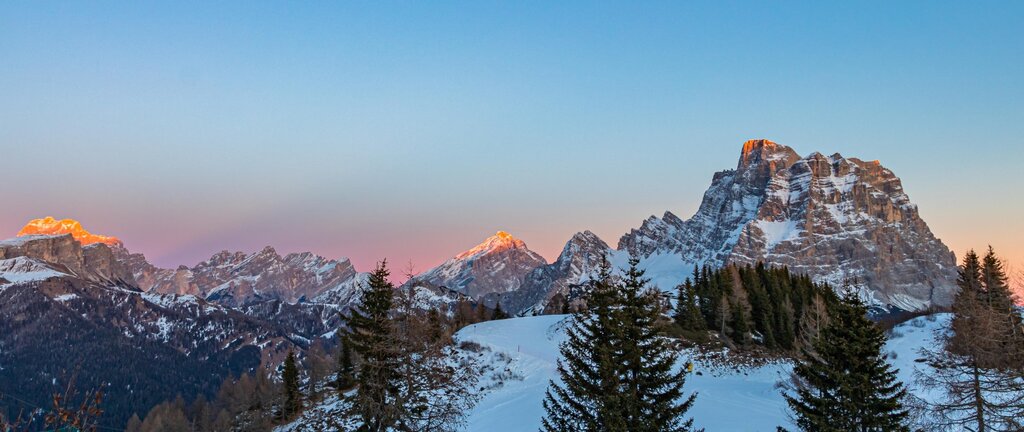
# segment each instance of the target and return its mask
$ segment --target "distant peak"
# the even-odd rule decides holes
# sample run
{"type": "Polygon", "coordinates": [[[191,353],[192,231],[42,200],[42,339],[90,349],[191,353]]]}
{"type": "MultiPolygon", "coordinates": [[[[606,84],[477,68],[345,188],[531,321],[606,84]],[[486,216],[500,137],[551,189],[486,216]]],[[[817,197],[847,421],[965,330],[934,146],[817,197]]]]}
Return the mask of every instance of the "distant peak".
{"type": "Polygon", "coordinates": [[[746,141],[743,145],[740,159],[738,165],[738,169],[743,169],[762,162],[781,162],[785,167],[800,159],[798,154],[791,148],[777,143],[767,139],[755,139],[746,141]]]}
{"type": "Polygon", "coordinates": [[[71,234],[73,238],[82,244],[83,246],[96,243],[102,243],[113,246],[122,246],[122,242],[116,237],[93,234],[82,227],[81,223],[76,220],[70,219],[66,219],[58,220],[50,216],[44,218],[31,220],[18,232],[17,236],[38,235],[48,235],[71,234]]]}
{"type": "Polygon", "coordinates": [[[494,235],[486,239],[481,243],[473,248],[462,253],[456,256],[456,260],[484,253],[509,249],[518,248],[526,249],[526,245],[523,241],[516,238],[507,232],[503,231],[497,231],[494,235]]]}
{"type": "Polygon", "coordinates": [[[764,139],[755,139],[753,140],[749,140],[744,143],[742,152],[745,156],[747,154],[763,148],[774,148],[778,146],[778,144],[770,140],[764,139]]]}

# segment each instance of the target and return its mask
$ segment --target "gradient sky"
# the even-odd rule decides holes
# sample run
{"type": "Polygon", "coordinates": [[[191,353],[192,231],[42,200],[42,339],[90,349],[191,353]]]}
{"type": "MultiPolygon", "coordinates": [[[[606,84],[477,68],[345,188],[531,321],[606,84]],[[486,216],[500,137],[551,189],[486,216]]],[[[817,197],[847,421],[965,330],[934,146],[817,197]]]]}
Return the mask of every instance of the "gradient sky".
{"type": "Polygon", "coordinates": [[[768,137],[806,154],[815,151],[879,160],[899,176],[930,227],[958,254],[990,243],[1012,261],[1024,262],[1024,32],[1024,2],[561,2],[4,2],[0,3],[0,234],[13,235],[28,219],[46,216],[80,219],[90,231],[122,237],[127,246],[163,266],[191,265],[222,249],[253,251],[269,243],[282,252],[309,250],[330,257],[348,256],[363,270],[382,257],[423,270],[503,229],[512,233],[550,260],[574,232],[590,228],[611,244],[646,217],[669,210],[687,218],[696,208],[715,171],[734,167],[743,140],[768,137]]]}

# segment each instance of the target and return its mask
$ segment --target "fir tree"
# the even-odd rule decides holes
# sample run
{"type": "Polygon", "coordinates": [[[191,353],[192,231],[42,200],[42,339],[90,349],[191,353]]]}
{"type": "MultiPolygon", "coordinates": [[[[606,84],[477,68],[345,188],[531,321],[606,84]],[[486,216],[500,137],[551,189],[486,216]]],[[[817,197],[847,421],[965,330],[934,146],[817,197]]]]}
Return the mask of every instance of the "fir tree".
{"type": "Polygon", "coordinates": [[[692,420],[684,420],[683,416],[693,403],[695,395],[683,398],[682,388],[685,382],[685,371],[674,371],[678,358],[662,334],[664,327],[658,295],[648,288],[636,260],[631,260],[625,280],[617,283],[612,282],[607,264],[603,265],[601,277],[593,282],[586,310],[575,313],[558,365],[563,385],[551,383],[544,402],[546,413],[542,427],[543,431],[688,431],[692,426],[692,420]]]}
{"type": "Polygon", "coordinates": [[[504,311],[501,307],[500,301],[498,301],[495,306],[492,317],[493,320],[500,320],[509,318],[508,314],[504,311]]]}
{"type": "Polygon", "coordinates": [[[634,258],[630,262],[623,281],[618,287],[620,307],[612,312],[620,329],[615,365],[620,369],[619,375],[622,381],[620,399],[621,411],[630,430],[658,432],[690,431],[694,420],[683,417],[693,404],[696,393],[684,398],[685,370],[673,371],[679,357],[663,335],[665,323],[662,319],[659,293],[647,286],[649,281],[643,277],[644,272],[638,268],[639,260],[634,258]]]}
{"type": "Polygon", "coordinates": [[[400,421],[401,409],[394,403],[398,390],[395,383],[399,380],[399,345],[390,315],[393,304],[394,286],[388,279],[390,273],[384,261],[380,263],[369,276],[367,286],[359,302],[351,312],[347,322],[350,332],[347,338],[352,350],[362,359],[355,377],[356,391],[349,398],[352,412],[359,417],[363,424],[360,430],[371,432],[384,432],[400,421]]]}
{"type": "Polygon", "coordinates": [[[852,295],[847,295],[842,304],[814,343],[815,352],[805,352],[805,357],[794,369],[795,394],[787,394],[785,398],[794,414],[797,426],[803,431],[846,432],[870,432],[909,431],[907,424],[908,411],[901,406],[906,390],[896,378],[896,371],[886,362],[882,351],[885,341],[884,333],[868,319],[866,306],[852,295]]]}
{"type": "Polygon", "coordinates": [[[346,336],[342,336],[339,341],[338,363],[335,384],[335,388],[341,393],[351,388],[354,383],[354,367],[352,359],[352,354],[350,344],[346,336]]]}
{"type": "Polygon", "coordinates": [[[676,307],[675,320],[683,329],[696,331],[705,330],[706,328],[705,322],[700,310],[695,287],[688,277],[678,288],[678,294],[676,307]]]}
{"type": "Polygon", "coordinates": [[[282,418],[287,419],[292,418],[302,410],[302,394],[299,389],[299,373],[294,353],[289,351],[285,361],[282,374],[284,402],[282,408],[282,418]]]}
{"type": "Polygon", "coordinates": [[[612,284],[609,265],[606,260],[602,265],[600,276],[591,281],[585,309],[578,310],[571,316],[572,324],[566,329],[567,339],[560,347],[561,357],[556,365],[563,384],[550,383],[543,404],[546,414],[542,421],[542,430],[546,432],[599,431],[626,431],[628,426],[622,417],[618,396],[620,381],[614,363],[616,333],[618,329],[612,315],[617,293],[612,284]]]}

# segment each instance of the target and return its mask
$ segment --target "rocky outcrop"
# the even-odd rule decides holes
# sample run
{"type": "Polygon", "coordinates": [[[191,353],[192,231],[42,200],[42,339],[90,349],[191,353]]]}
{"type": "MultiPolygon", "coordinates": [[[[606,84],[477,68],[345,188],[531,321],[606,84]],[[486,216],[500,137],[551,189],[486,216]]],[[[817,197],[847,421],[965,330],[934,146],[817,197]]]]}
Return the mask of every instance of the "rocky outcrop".
{"type": "Polygon", "coordinates": [[[308,252],[280,255],[270,246],[251,254],[223,251],[214,255],[209,259],[190,268],[182,266],[175,270],[151,269],[144,260],[136,261],[135,273],[151,283],[140,286],[145,290],[161,293],[193,294],[223,305],[238,306],[268,300],[281,300],[290,303],[308,300],[328,291],[336,291],[353,287],[358,273],[348,259],[332,260],[308,252]]]}
{"type": "Polygon", "coordinates": [[[51,235],[70,234],[83,246],[90,245],[96,243],[102,243],[112,247],[117,246],[124,246],[118,238],[90,233],[77,221],[72,219],[68,219],[58,220],[49,216],[44,218],[31,220],[20,230],[17,236],[36,235],[51,235]]]}
{"type": "Polygon", "coordinates": [[[548,264],[541,256],[528,249],[524,242],[503,231],[499,231],[480,244],[409,280],[405,285],[415,285],[422,282],[430,285],[447,288],[475,298],[481,298],[489,294],[502,294],[519,290],[527,274],[539,267],[548,264]]]}
{"type": "Polygon", "coordinates": [[[585,231],[576,234],[568,241],[554,263],[537,267],[526,276],[520,289],[511,292],[489,294],[483,298],[483,303],[489,307],[494,307],[499,301],[503,309],[513,314],[529,315],[535,313],[543,313],[553,298],[567,299],[573,296],[573,291],[597,274],[603,260],[610,259],[611,249],[604,241],[591,231],[585,231]]]}
{"type": "Polygon", "coordinates": [[[684,221],[667,211],[663,218],[652,217],[620,239],[619,248],[635,256],[679,255],[685,266],[764,262],[775,265],[784,265],[835,286],[854,284],[877,303],[909,310],[923,309],[933,304],[948,305],[955,290],[956,265],[954,256],[942,242],[933,235],[904,191],[899,178],[876,161],[868,162],[839,155],[825,156],[816,152],[802,159],[790,148],[764,139],[745,143],[736,169],[716,173],[699,209],[693,217],[684,221]]]}
{"type": "Polygon", "coordinates": [[[70,234],[58,235],[28,235],[0,241],[0,260],[21,257],[26,257],[47,263],[60,271],[76,275],[84,279],[96,281],[110,281],[127,284],[135,284],[131,274],[115,257],[111,249],[105,243],[94,243],[84,247],[70,234]]]}

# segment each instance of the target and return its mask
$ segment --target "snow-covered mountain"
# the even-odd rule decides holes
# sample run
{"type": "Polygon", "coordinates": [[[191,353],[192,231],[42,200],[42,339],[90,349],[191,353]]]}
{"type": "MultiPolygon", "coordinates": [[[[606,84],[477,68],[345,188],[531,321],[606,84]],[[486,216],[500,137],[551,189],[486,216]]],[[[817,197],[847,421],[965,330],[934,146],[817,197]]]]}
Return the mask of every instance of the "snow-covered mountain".
{"type": "Polygon", "coordinates": [[[524,242],[503,231],[499,231],[494,235],[488,238],[478,245],[449,259],[440,265],[410,279],[405,285],[416,285],[421,283],[451,289],[478,299],[490,293],[500,294],[512,292],[520,289],[527,274],[539,267],[548,264],[541,256],[528,249],[524,242]]]}
{"type": "Polygon", "coordinates": [[[521,314],[557,313],[560,308],[546,311],[553,298],[559,304],[570,298],[573,290],[596,275],[603,258],[610,260],[613,252],[606,243],[590,230],[577,233],[567,242],[559,256],[554,263],[539,266],[526,275],[520,289],[510,292],[489,294],[482,299],[485,304],[492,307],[499,302],[505,310],[521,314]]]}
{"type": "Polygon", "coordinates": [[[163,293],[195,294],[221,304],[236,306],[267,300],[277,299],[292,303],[315,297],[327,291],[351,290],[359,274],[348,259],[332,260],[308,252],[279,255],[274,248],[268,246],[257,252],[249,253],[223,251],[190,268],[180,267],[175,270],[158,271],[151,286],[140,286],[145,290],[163,293]]]}
{"type": "Polygon", "coordinates": [[[955,257],[943,243],[933,235],[904,191],[900,179],[876,161],[868,162],[835,154],[831,156],[814,153],[801,159],[791,148],[766,140],[753,140],[745,143],[736,169],[716,173],[696,214],[685,221],[667,211],[662,218],[652,217],[620,239],[618,249],[646,260],[663,260],[663,256],[678,256],[683,268],[706,264],[719,266],[730,263],[753,263],[761,261],[790,268],[836,286],[853,279],[876,304],[894,306],[908,310],[924,309],[933,304],[948,305],[952,299],[956,274],[955,257]]]}
{"type": "Polygon", "coordinates": [[[169,395],[209,393],[226,377],[281,362],[288,350],[301,350],[306,340],[323,332],[323,326],[314,322],[310,327],[299,327],[296,319],[283,319],[291,314],[277,310],[271,320],[205,301],[197,296],[143,292],[127,282],[110,277],[103,265],[90,264],[88,251],[109,250],[102,242],[83,247],[69,234],[59,235],[30,235],[0,242],[0,348],[0,388],[17,389],[21,397],[43,406],[55,391],[71,379],[84,388],[103,388],[108,392],[104,402],[105,417],[118,425],[134,412],[142,412],[169,395]]]}

